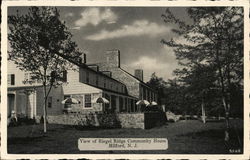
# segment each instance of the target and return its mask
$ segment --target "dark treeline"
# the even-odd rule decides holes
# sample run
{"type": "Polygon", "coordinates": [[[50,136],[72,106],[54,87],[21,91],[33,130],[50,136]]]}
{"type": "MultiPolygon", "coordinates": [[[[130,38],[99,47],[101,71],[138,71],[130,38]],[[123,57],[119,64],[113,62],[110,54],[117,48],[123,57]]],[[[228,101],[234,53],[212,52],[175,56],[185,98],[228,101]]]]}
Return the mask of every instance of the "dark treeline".
{"type": "Polygon", "coordinates": [[[178,114],[201,114],[201,105],[205,105],[206,114],[212,116],[239,117],[243,117],[243,36],[243,23],[243,7],[194,7],[186,9],[190,19],[189,23],[176,18],[169,8],[161,15],[166,24],[171,24],[176,26],[172,31],[177,34],[178,39],[164,39],[160,42],[172,48],[181,67],[173,72],[176,78],[166,81],[153,74],[148,83],[153,86],[158,90],[160,103],[166,105],[166,109],[178,114]]]}
{"type": "MultiPolygon", "coordinates": [[[[214,116],[218,117],[220,116],[224,117],[225,113],[222,102],[220,96],[219,91],[215,89],[211,90],[203,95],[198,94],[194,93],[190,87],[185,85],[181,83],[176,79],[169,79],[168,81],[164,81],[163,78],[159,77],[154,73],[153,73],[150,80],[149,80],[148,84],[158,91],[158,101],[160,105],[165,105],[165,109],[179,115],[196,115],[201,116],[201,104],[203,99],[207,117],[208,116],[214,116]]],[[[230,117],[237,117],[242,118],[243,114],[243,94],[242,89],[239,88],[232,92],[231,106],[230,117]]]]}

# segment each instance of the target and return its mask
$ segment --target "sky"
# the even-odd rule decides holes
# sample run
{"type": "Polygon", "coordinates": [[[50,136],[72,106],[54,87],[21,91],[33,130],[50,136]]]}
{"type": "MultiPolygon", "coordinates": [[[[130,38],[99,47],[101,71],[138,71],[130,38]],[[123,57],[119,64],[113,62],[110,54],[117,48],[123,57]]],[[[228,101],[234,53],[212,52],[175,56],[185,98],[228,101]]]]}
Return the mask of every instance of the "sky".
{"type": "MultiPolygon", "coordinates": [[[[81,51],[87,54],[87,63],[91,63],[100,62],[105,60],[105,52],[108,50],[116,49],[120,50],[121,62],[121,67],[134,75],[134,69],[143,69],[144,73],[144,81],[147,82],[154,71],[158,77],[162,77],[164,80],[171,79],[173,76],[172,71],[179,67],[172,49],[159,42],[163,39],[168,40],[172,38],[179,38],[171,30],[177,26],[164,23],[164,22],[161,16],[165,11],[166,8],[158,7],[57,7],[60,12],[60,17],[62,21],[65,21],[70,31],[73,35],[73,39],[78,45],[81,51]]],[[[173,7],[171,10],[175,16],[186,21],[188,19],[185,8],[173,7]]],[[[17,9],[24,14],[27,12],[27,7],[12,7],[8,9],[9,14],[15,14],[17,9]]]]}

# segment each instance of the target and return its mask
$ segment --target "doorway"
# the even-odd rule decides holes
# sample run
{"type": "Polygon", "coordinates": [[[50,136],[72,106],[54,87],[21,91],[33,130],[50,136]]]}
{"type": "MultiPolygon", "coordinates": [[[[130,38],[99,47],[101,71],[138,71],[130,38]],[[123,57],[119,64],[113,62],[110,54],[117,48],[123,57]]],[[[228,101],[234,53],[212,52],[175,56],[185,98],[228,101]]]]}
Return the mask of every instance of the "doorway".
{"type": "Polygon", "coordinates": [[[7,100],[8,98],[7,105],[7,116],[10,117],[11,115],[11,113],[14,109],[15,111],[15,94],[8,94],[7,100]]]}

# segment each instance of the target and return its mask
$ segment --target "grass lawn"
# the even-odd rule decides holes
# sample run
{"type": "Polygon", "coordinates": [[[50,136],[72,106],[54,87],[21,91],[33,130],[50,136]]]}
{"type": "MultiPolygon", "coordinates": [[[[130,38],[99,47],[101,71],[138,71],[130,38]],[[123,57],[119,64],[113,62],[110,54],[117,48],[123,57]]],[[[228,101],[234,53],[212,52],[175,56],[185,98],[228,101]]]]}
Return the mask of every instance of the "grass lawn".
{"type": "Polygon", "coordinates": [[[43,154],[49,154],[53,153],[57,154],[90,153],[130,153],[141,153],[152,154],[156,153],[165,154],[186,154],[190,153],[195,154],[219,154],[234,153],[240,150],[242,152],[243,144],[242,140],[243,134],[243,121],[238,119],[239,120],[230,120],[232,128],[230,131],[231,140],[227,143],[224,142],[224,136],[225,122],[209,122],[204,124],[196,120],[185,120],[174,123],[168,123],[162,126],[146,130],[140,129],[87,129],[79,130],[71,126],[56,125],[48,124],[48,132],[45,136],[43,133],[43,124],[33,125],[27,125],[12,127],[8,127],[8,153],[43,154]],[[77,143],[79,138],[167,138],[168,140],[169,146],[167,150],[144,151],[79,151],[77,143]],[[238,138],[241,142],[239,143],[238,138]]]}

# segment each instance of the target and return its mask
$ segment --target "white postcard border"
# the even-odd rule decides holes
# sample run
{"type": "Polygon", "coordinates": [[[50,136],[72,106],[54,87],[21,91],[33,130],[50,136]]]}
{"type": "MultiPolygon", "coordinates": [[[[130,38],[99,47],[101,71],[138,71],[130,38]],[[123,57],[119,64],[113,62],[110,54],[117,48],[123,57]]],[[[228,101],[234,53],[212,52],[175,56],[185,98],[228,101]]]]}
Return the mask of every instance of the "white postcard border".
{"type": "Polygon", "coordinates": [[[3,1],[1,6],[2,12],[1,37],[1,42],[2,62],[1,68],[2,72],[1,99],[1,152],[1,158],[6,159],[19,159],[23,158],[38,159],[45,158],[50,159],[73,158],[73,159],[80,158],[86,158],[95,159],[99,158],[104,159],[104,158],[111,159],[122,158],[135,159],[148,158],[152,159],[165,158],[177,159],[178,158],[199,159],[203,158],[210,159],[219,159],[223,158],[236,159],[248,159],[250,151],[249,142],[249,109],[250,105],[249,96],[250,91],[249,72],[249,27],[249,2],[245,0],[231,1],[226,0],[220,1],[187,1],[182,0],[178,1],[155,1],[135,0],[131,1],[127,0],[111,1],[112,0],[98,1],[72,1],[66,0],[50,1],[52,0],[45,1],[41,0],[33,1],[26,1],[3,1]],[[36,6],[132,6],[130,7],[137,6],[158,6],[162,7],[165,6],[169,7],[174,6],[240,6],[244,7],[244,74],[244,155],[225,154],[227,155],[195,154],[196,155],[188,154],[122,154],[56,154],[7,154],[7,112],[6,108],[7,104],[7,40],[7,6],[36,6]]]}

